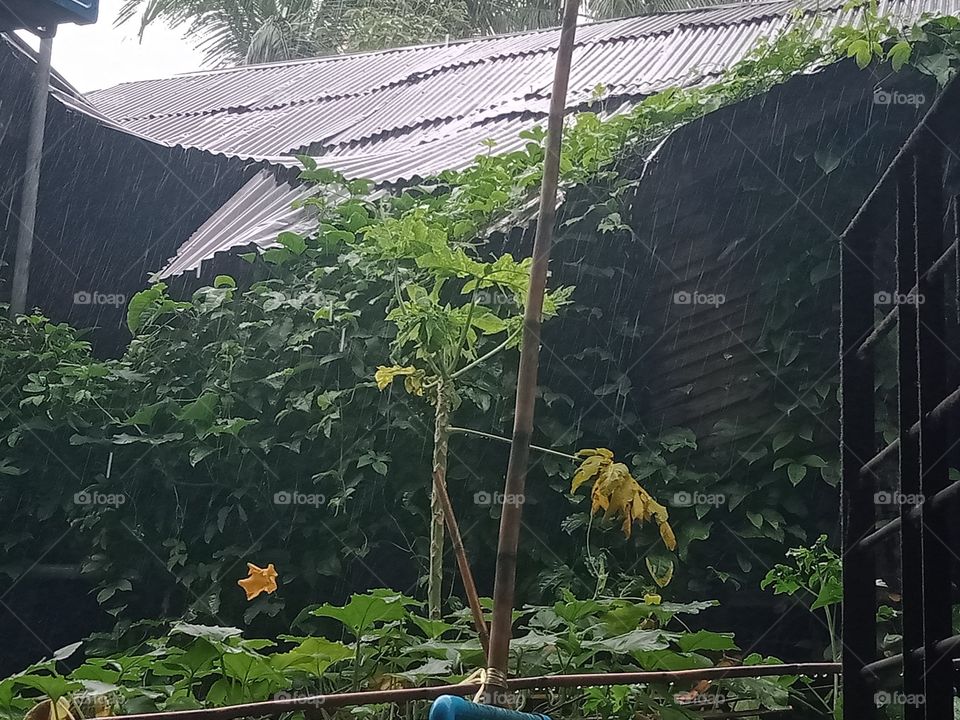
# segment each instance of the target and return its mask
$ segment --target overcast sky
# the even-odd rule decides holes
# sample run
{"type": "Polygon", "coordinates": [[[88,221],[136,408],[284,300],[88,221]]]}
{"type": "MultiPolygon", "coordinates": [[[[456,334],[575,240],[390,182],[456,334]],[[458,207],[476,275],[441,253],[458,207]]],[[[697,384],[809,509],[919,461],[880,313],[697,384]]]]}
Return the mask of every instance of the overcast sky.
{"type": "MultiPolygon", "coordinates": [[[[123,0],[101,0],[100,20],[93,26],[61,25],[54,41],[53,66],[82,92],[109,87],[127,81],[165,77],[184,72],[201,69],[202,57],[183,36],[181,32],[157,24],[147,29],[142,44],[137,39],[138,24],[135,20],[118,29],[112,25],[123,0]]],[[[34,37],[25,33],[25,38],[36,48],[37,43],[34,37]]]]}

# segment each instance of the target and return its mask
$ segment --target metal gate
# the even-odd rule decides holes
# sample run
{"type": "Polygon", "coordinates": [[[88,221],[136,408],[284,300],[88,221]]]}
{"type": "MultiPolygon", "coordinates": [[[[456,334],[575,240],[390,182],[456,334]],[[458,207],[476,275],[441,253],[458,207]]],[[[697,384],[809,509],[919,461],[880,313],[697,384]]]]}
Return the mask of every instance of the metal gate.
{"type": "Polygon", "coordinates": [[[890,702],[902,706],[904,719],[953,719],[954,674],[953,659],[960,648],[960,638],[952,630],[951,572],[956,556],[951,546],[950,525],[960,522],[955,503],[960,483],[948,480],[948,459],[958,438],[948,436],[948,426],[955,432],[960,396],[953,351],[948,347],[946,277],[960,268],[956,261],[956,198],[950,198],[944,177],[950,143],[960,131],[960,85],[955,81],[948,86],[915,129],[841,237],[841,418],[843,585],[843,652],[844,718],[866,720],[880,716],[878,706],[890,702]],[[902,653],[878,660],[877,621],[877,560],[896,552],[898,543],[903,628],[902,653]],[[876,429],[875,353],[886,335],[896,330],[898,437],[883,447],[876,429]],[[890,312],[877,323],[875,317],[877,285],[874,267],[877,239],[895,225],[895,294],[890,312]],[[877,519],[879,468],[887,460],[897,463],[897,489],[882,494],[900,508],[893,517],[877,519]]]}

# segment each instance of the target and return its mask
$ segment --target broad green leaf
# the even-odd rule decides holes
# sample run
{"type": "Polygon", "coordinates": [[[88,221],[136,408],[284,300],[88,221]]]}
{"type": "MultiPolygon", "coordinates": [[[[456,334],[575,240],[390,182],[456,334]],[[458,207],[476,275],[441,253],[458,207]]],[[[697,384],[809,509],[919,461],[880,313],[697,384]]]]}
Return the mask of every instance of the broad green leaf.
{"type": "Polygon", "coordinates": [[[648,651],[666,649],[669,645],[664,632],[660,630],[652,630],[636,629],[629,632],[604,639],[584,641],[582,644],[584,648],[600,651],[605,651],[617,654],[627,654],[639,651],[648,651]]]}
{"type": "Polygon", "coordinates": [[[912,52],[912,46],[907,40],[901,40],[893,45],[887,53],[887,57],[891,62],[892,66],[895,71],[899,71],[909,60],[912,52]]]}
{"type": "Polygon", "coordinates": [[[696,435],[691,430],[684,428],[672,428],[659,437],[659,443],[669,452],[674,452],[682,448],[697,449],[696,435]]]}
{"type": "Polygon", "coordinates": [[[56,675],[25,674],[13,677],[13,682],[17,685],[32,688],[39,691],[54,701],[70,693],[83,688],[83,683],[56,675]]]}
{"type": "Polygon", "coordinates": [[[695,653],[679,653],[671,649],[644,651],[633,653],[633,657],[637,660],[643,670],[654,671],[674,671],[692,669],[699,669],[713,666],[713,661],[706,657],[695,653]]]}
{"type": "Polygon", "coordinates": [[[799,462],[804,465],[817,469],[825,467],[827,463],[820,455],[808,455],[800,458],[799,462]]]}
{"type": "Polygon", "coordinates": [[[306,249],[306,242],[302,236],[293,232],[286,231],[279,234],[277,240],[278,243],[295,255],[301,255],[306,249]]]}
{"type": "Polygon", "coordinates": [[[412,614],[410,614],[410,620],[419,627],[428,638],[433,639],[438,638],[448,631],[456,627],[455,625],[439,620],[431,620],[412,614]]]}
{"type": "Polygon", "coordinates": [[[729,633],[720,633],[704,630],[700,630],[693,633],[681,635],[677,640],[677,644],[683,652],[736,650],[737,647],[734,641],[733,635],[729,633]]]}
{"type": "Polygon", "coordinates": [[[418,683],[427,678],[443,678],[449,676],[452,672],[453,662],[448,659],[440,659],[434,658],[428,660],[423,664],[401,672],[390,673],[391,676],[405,680],[411,683],[418,683]]]}
{"type": "Polygon", "coordinates": [[[415,604],[411,599],[388,590],[375,590],[363,595],[353,594],[346,606],[341,607],[325,604],[311,611],[311,614],[320,617],[331,617],[343,623],[357,638],[378,623],[400,620],[408,615],[407,606],[415,604]]]}
{"type": "Polygon", "coordinates": [[[237,628],[226,626],[210,626],[181,622],[177,622],[171,627],[170,634],[182,634],[193,637],[201,638],[208,641],[223,643],[230,639],[241,635],[241,630],[237,628]]]}
{"type": "Polygon", "coordinates": [[[790,443],[795,438],[794,433],[786,431],[777,434],[774,438],[772,444],[773,450],[775,453],[790,443]]]}
{"type": "Polygon", "coordinates": [[[136,335],[143,322],[144,315],[150,308],[154,307],[164,294],[165,290],[165,285],[159,284],[135,294],[131,299],[128,305],[127,314],[127,326],[132,335],[136,335]]]}
{"type": "Polygon", "coordinates": [[[214,413],[216,408],[219,403],[219,397],[216,393],[210,392],[205,392],[196,400],[184,406],[178,415],[178,419],[194,423],[200,425],[210,425],[214,417],[214,413]]]}
{"type": "Polygon", "coordinates": [[[160,410],[169,404],[169,400],[164,400],[159,402],[150,404],[140,408],[123,424],[128,425],[139,425],[150,426],[160,410]]]}
{"type": "Polygon", "coordinates": [[[807,473],[807,467],[804,465],[794,463],[789,465],[787,468],[788,476],[793,485],[797,485],[803,480],[807,473]]]}
{"type": "Polygon", "coordinates": [[[839,579],[831,577],[826,579],[821,587],[815,600],[811,605],[811,610],[816,610],[820,608],[836,604],[842,602],[842,585],[839,579]]]}
{"type": "Polygon", "coordinates": [[[276,654],[271,657],[271,662],[276,669],[281,670],[297,669],[305,671],[317,676],[322,675],[331,664],[352,657],[354,653],[352,649],[341,643],[330,641],[321,637],[307,637],[296,647],[285,653],[276,654]]]}

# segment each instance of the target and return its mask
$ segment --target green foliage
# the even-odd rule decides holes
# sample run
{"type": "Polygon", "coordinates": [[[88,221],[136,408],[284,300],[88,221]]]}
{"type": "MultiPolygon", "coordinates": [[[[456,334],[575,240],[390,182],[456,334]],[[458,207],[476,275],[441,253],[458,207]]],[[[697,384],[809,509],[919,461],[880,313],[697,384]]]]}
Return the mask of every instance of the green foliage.
{"type": "Polygon", "coordinates": [[[842,571],[840,558],[827,544],[827,536],[821,535],[810,548],[796,547],[787,551],[787,558],[792,561],[792,565],[778,564],[769,571],[762,583],[763,588],[772,587],[775,594],[793,595],[802,589],[806,595],[805,599],[811,610],[834,606],[842,601],[842,571]]]}
{"type": "MultiPolygon", "coordinates": [[[[469,614],[461,610],[435,622],[420,615],[421,604],[388,589],[353,596],[345,606],[326,605],[303,611],[294,626],[302,635],[281,634],[277,640],[249,639],[237,628],[176,622],[160,630],[147,623],[89,639],[83,646],[85,660],[63,676],[51,659],[0,682],[0,718],[18,719],[42,697],[68,696],[78,705],[95,696],[106,697],[114,713],[154,712],[218,706],[278,698],[307,698],[321,693],[458,682],[483,663],[482,650],[474,636],[469,614]]],[[[624,599],[578,600],[567,591],[553,605],[525,606],[518,612],[510,660],[511,674],[522,676],[560,673],[575,669],[595,673],[708,667],[737,650],[732,635],[686,628],[715,602],[652,604],[624,599]]],[[[526,698],[525,707],[576,715],[606,708],[618,711],[621,693],[642,709],[683,713],[710,705],[737,710],[786,707],[791,691],[805,687],[803,678],[786,677],[751,680],[725,680],[691,689],[693,684],[654,683],[609,691],[570,689],[526,698]]],[[[752,654],[743,660],[748,664],[778,661],[752,654]]],[[[373,707],[366,712],[385,718],[389,711],[373,707]]],[[[330,713],[349,718],[350,709],[330,713]]]]}
{"type": "MultiPolygon", "coordinates": [[[[98,597],[117,611],[131,586],[163,591],[162,605],[205,614],[220,612],[220,587],[234,582],[235,567],[265,549],[284,570],[284,579],[313,594],[371,549],[366,535],[382,531],[374,521],[361,528],[351,521],[353,502],[369,504],[385,490],[385,469],[390,463],[383,412],[403,402],[380,397],[371,380],[372,368],[364,358],[390,342],[381,329],[384,310],[368,280],[356,277],[334,254],[325,261],[311,251],[310,270],[296,279],[268,280],[242,292],[227,286],[202,289],[191,302],[173,302],[159,286],[137,297],[130,307],[139,334],[120,361],[98,362],[66,331],[34,317],[18,322],[20,345],[5,345],[13,353],[31,346],[48,346],[49,367],[35,369],[18,385],[2,432],[19,482],[4,487],[4,497],[18,513],[18,522],[4,528],[7,549],[31,542],[29,517],[39,521],[63,512],[76,529],[76,539],[93,547],[83,570],[104,583],[98,597]],[[78,493],[124,498],[120,504],[71,503],[78,493]],[[41,504],[37,488],[50,493],[51,504],[41,504]],[[361,460],[373,452],[381,459],[372,465],[361,460]],[[298,505],[293,493],[303,494],[310,502],[298,505]]],[[[259,613],[275,614],[282,604],[264,596],[243,611],[248,622],[259,613]]],[[[389,428],[401,437],[410,431],[409,423],[389,428]]],[[[406,442],[415,448],[415,431],[406,442]]]]}
{"type": "MultiPolygon", "coordinates": [[[[384,358],[462,370],[514,335],[518,303],[524,297],[526,262],[487,254],[483,244],[517,219],[536,196],[543,156],[543,129],[531,128],[517,152],[481,155],[473,166],[371,201],[367,181],[346,179],[305,159],[304,178],[321,189],[306,204],[319,218],[314,233],[281,233],[277,245],[252,258],[258,281],[242,285],[222,276],[188,300],[172,298],[160,284],[132,299],[127,324],[137,335],[122,359],[95,359],[77,332],[38,315],[0,322],[0,449],[3,570],[16,577],[37,560],[50,527],[71,531],[47,561],[82,561],[102,603],[116,614],[134,597],[138,613],[255,620],[279,616],[291,606],[343,596],[362,582],[349,574],[365,564],[377,575],[397,569],[397,555],[422,563],[425,543],[406,529],[425,527],[431,419],[402,393],[379,393],[372,378],[384,358]],[[244,606],[234,583],[244,561],[263,557],[281,570],[281,591],[244,606]],[[284,504],[296,492],[313,501],[284,504]]],[[[726,447],[749,465],[746,474],[721,480],[722,463],[682,431],[644,435],[638,414],[579,409],[572,387],[542,388],[537,427],[544,445],[567,448],[601,444],[630,428],[617,451],[639,446],[631,464],[655,496],[694,491],[724,495],[728,502],[671,513],[681,559],[694,568],[689,583],[725,579],[741,583],[754,569],[751,553],[733,553],[722,568],[693,551],[707,547],[719,519],[766,560],[789,535],[806,541],[807,528],[819,531],[806,501],[810,481],[836,482],[834,442],[792,405],[812,389],[811,413],[828,419],[835,408],[834,377],[821,378],[803,352],[819,338],[807,325],[812,293],[790,285],[775,304],[757,356],[777,369],[788,396],[776,402],[788,420],[766,446],[750,448],[731,436],[726,447]]],[[[636,182],[620,163],[682,124],[783,81],[812,64],[843,57],[853,42],[877,30],[841,28],[825,40],[800,26],[761,47],[710,86],[663,91],[614,118],[583,112],[568,124],[561,161],[563,190],[589,183],[602,199],[565,218],[560,231],[597,237],[624,231],[622,197],[636,182]]],[[[576,511],[557,527],[567,508],[570,464],[545,457],[530,478],[542,504],[526,513],[541,542],[527,548],[525,592],[583,582],[587,562],[592,590],[614,578],[620,589],[654,589],[633,574],[637,553],[610,531],[603,552],[588,554],[568,535],[588,526],[589,512],[576,511]]],[[[461,378],[462,424],[507,433],[515,353],[501,353],[461,378]]],[[[890,62],[915,67],[943,81],[956,66],[955,18],[941,18],[879,42],[890,62]]],[[[610,349],[591,346],[567,328],[563,361],[586,377],[614,376],[593,388],[590,400],[630,393],[610,349]]],[[[473,492],[493,487],[472,470],[490,466],[490,451],[471,440],[456,447],[454,500],[459,508],[473,492]]],[[[826,243],[812,244],[787,270],[809,286],[832,282],[836,267],[826,243]]],[[[565,312],[572,326],[589,329],[600,316],[591,298],[573,296],[565,312]]],[[[650,574],[662,578],[670,558],[653,556],[650,574]]],[[[489,551],[495,533],[484,530],[470,540],[489,551]]],[[[477,519],[495,526],[495,507],[477,519]]],[[[612,277],[623,269],[600,267],[612,277]]]]}
{"type": "MultiPolygon", "coordinates": [[[[843,596],[841,559],[828,545],[827,536],[821,535],[811,547],[795,547],[786,552],[791,564],[779,564],[772,568],[761,583],[762,588],[773,588],[774,593],[792,596],[802,591],[804,603],[811,612],[822,611],[830,641],[830,661],[840,662],[840,639],[838,635],[836,606],[840,604],[843,596]]],[[[831,695],[833,717],[842,717],[842,698],[838,681],[835,676],[831,695]]]]}

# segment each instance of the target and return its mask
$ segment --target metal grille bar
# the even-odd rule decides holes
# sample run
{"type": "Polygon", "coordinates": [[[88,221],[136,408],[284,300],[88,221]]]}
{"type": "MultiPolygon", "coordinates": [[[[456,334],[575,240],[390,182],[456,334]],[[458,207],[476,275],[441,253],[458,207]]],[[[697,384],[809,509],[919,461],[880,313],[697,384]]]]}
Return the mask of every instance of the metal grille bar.
{"type": "MultiPolygon", "coordinates": [[[[933,423],[944,423],[949,413],[960,407],[960,387],[944,398],[929,414],[929,420],[933,423]]],[[[861,474],[876,473],[882,463],[891,458],[898,452],[900,445],[900,439],[898,438],[885,447],[865,464],[861,470],[861,474]]],[[[920,425],[918,420],[910,429],[910,437],[919,437],[920,425]]]]}
{"type": "MultiPolygon", "coordinates": [[[[920,410],[918,386],[919,369],[917,353],[918,322],[916,304],[907,305],[899,312],[897,326],[899,465],[899,490],[902,496],[919,496],[920,490],[919,450],[920,410]]],[[[922,556],[919,516],[913,523],[908,504],[900,503],[901,576],[903,585],[921,589],[918,598],[912,592],[904,601],[903,647],[919,647],[923,641],[922,609],[922,564],[913,560],[922,556]]],[[[915,162],[898,173],[898,211],[896,244],[897,286],[898,296],[906,288],[911,292],[918,292],[915,283],[918,274],[917,267],[915,162]]],[[[924,691],[923,662],[909,654],[903,658],[904,694],[922,695],[924,691]]],[[[920,720],[925,717],[925,709],[918,705],[907,705],[904,710],[904,720],[920,720]]],[[[924,508],[917,505],[918,517],[924,508]]]]}
{"type": "Polygon", "coordinates": [[[953,658],[960,655],[960,637],[951,634],[951,555],[947,519],[960,491],[960,482],[948,482],[948,428],[954,428],[960,406],[960,387],[948,394],[948,376],[956,385],[958,366],[947,366],[945,268],[957,253],[955,237],[945,250],[944,227],[946,205],[944,140],[960,122],[960,83],[952,82],[921,121],[841,236],[841,492],[844,569],[843,644],[844,709],[847,717],[870,720],[878,716],[872,688],[902,687],[903,697],[920,699],[903,705],[903,720],[948,720],[953,717],[953,658]],[[897,655],[877,660],[876,623],[876,553],[883,539],[899,536],[899,569],[903,616],[903,652],[897,655]],[[874,388],[874,355],[883,337],[896,326],[898,438],[875,453],[878,432],[875,425],[877,398],[874,388]],[[875,242],[886,226],[884,201],[896,190],[896,267],[897,307],[875,324],[873,302],[875,242]],[[897,516],[876,528],[877,474],[883,462],[897,456],[897,516]]]}
{"type": "Polygon", "coordinates": [[[857,217],[841,239],[840,268],[841,321],[840,326],[841,361],[840,369],[841,409],[841,518],[844,555],[842,623],[843,627],[843,649],[842,664],[844,695],[844,712],[852,718],[871,720],[877,715],[871,688],[861,670],[875,659],[875,615],[876,611],[874,557],[855,544],[873,529],[875,512],[871,477],[860,475],[865,459],[874,455],[874,371],[872,354],[858,357],[857,350],[873,326],[873,258],[874,240],[879,230],[879,218],[874,213],[869,220],[856,226],[857,217]]]}

